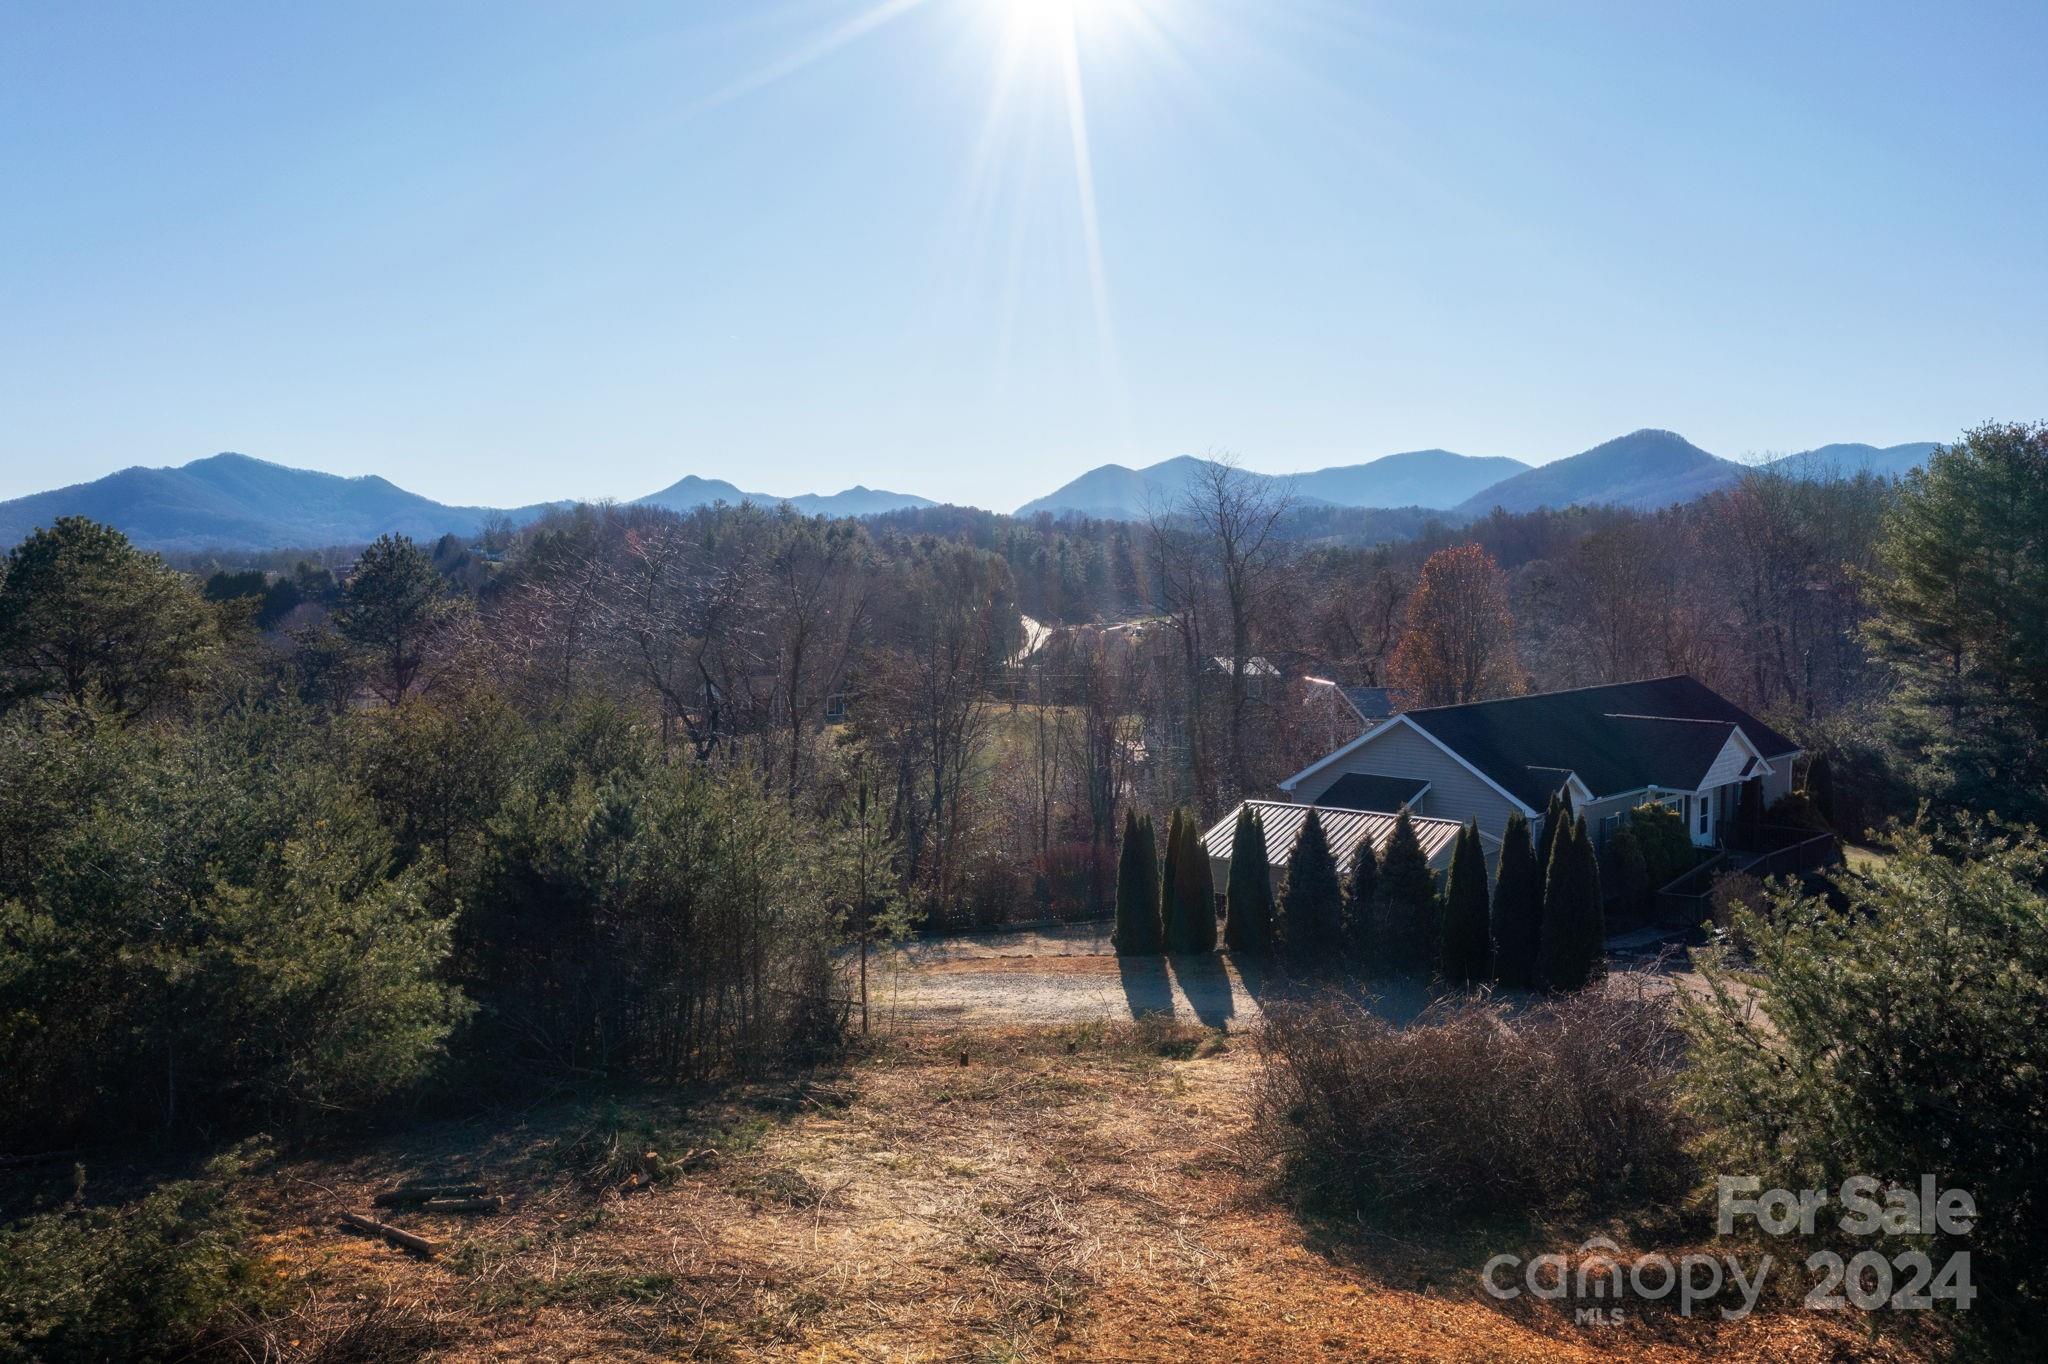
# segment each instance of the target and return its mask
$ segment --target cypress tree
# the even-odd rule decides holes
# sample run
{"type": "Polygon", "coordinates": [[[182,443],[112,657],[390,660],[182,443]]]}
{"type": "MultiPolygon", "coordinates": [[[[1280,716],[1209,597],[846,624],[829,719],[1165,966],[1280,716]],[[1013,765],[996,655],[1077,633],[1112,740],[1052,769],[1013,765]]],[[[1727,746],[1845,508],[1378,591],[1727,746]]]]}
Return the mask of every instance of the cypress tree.
{"type": "Polygon", "coordinates": [[[1503,837],[1493,892],[1490,920],[1495,978],[1503,986],[1526,988],[1534,985],[1542,922],[1541,873],[1532,844],[1527,818],[1517,811],[1510,815],[1503,837]]]}
{"type": "Polygon", "coordinates": [[[1240,811],[1229,875],[1224,938],[1226,946],[1234,951],[1255,954],[1265,951],[1271,936],[1273,901],[1268,851],[1262,819],[1247,804],[1240,811]]]}
{"type": "Polygon", "coordinates": [[[1136,811],[1127,808],[1120,849],[1117,874],[1113,939],[1114,949],[1118,955],[1132,954],[1138,950],[1135,929],[1140,918],[1133,908],[1133,899],[1140,881],[1135,861],[1142,852],[1136,811]]]}
{"type": "Polygon", "coordinates": [[[1437,918],[1435,879],[1407,811],[1399,812],[1382,859],[1380,880],[1382,912],[1379,917],[1379,931],[1374,935],[1381,963],[1395,969],[1429,970],[1435,963],[1437,918]]]}
{"type": "Polygon", "coordinates": [[[1440,966],[1445,979],[1460,983],[1474,983],[1490,979],[1491,961],[1487,876],[1479,831],[1475,820],[1460,828],[1441,905],[1440,966]]]}
{"type": "Polygon", "coordinates": [[[1119,955],[1154,954],[1161,950],[1161,936],[1158,915],[1158,873],[1149,818],[1130,811],[1127,815],[1119,861],[1116,898],[1115,949],[1119,955]]]}
{"type": "Polygon", "coordinates": [[[1582,816],[1570,832],[1561,834],[1555,846],[1546,888],[1542,936],[1538,957],[1539,985],[1551,991],[1575,991],[1598,979],[1604,969],[1604,922],[1597,860],[1582,816]]]}
{"type": "Polygon", "coordinates": [[[1171,923],[1180,861],[1179,850],[1183,813],[1178,806],[1170,814],[1166,841],[1160,861],[1158,913],[1162,947],[1166,940],[1167,926],[1171,923]]]}
{"type": "Polygon", "coordinates": [[[1290,860],[1287,884],[1278,925],[1278,939],[1289,955],[1303,962],[1326,961],[1341,948],[1342,893],[1336,863],[1316,809],[1311,806],[1290,860]]]}
{"type": "Polygon", "coordinates": [[[1215,950],[1217,935],[1213,870],[1203,839],[1203,831],[1191,816],[1183,823],[1182,852],[1183,861],[1176,878],[1176,895],[1181,904],[1179,916],[1181,938],[1170,950],[1189,953],[1205,953],[1215,950]]]}
{"type": "Polygon", "coordinates": [[[1360,840],[1352,856],[1343,909],[1343,933],[1345,954],[1354,967],[1366,964],[1373,950],[1374,921],[1379,912],[1379,862],[1371,837],[1360,840]]]}
{"type": "Polygon", "coordinates": [[[1536,864],[1539,871],[1539,895],[1547,889],[1547,874],[1559,835],[1570,830],[1571,822],[1568,797],[1561,788],[1553,793],[1546,807],[1543,826],[1536,849],[1536,864]]]}
{"type": "Polygon", "coordinates": [[[1650,907],[1652,888],[1649,868],[1640,840],[1625,821],[1609,839],[1606,854],[1607,869],[1603,879],[1621,913],[1628,915],[1646,915],[1650,907]]]}

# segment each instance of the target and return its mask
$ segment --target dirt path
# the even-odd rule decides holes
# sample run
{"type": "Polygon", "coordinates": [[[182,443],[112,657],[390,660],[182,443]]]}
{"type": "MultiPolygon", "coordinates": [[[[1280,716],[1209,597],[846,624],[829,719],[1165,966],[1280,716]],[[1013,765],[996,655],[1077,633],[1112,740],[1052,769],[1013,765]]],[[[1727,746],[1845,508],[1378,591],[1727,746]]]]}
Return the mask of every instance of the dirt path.
{"type": "Polygon", "coordinates": [[[883,960],[870,993],[884,1022],[910,1026],[949,1024],[962,1026],[1029,1025],[1135,1019],[1152,1013],[1224,1031],[1256,1022],[1265,979],[1256,964],[1242,964],[1221,953],[1190,957],[1117,957],[1110,946],[1107,926],[1089,924],[1037,931],[979,934],[913,943],[883,960]]]}

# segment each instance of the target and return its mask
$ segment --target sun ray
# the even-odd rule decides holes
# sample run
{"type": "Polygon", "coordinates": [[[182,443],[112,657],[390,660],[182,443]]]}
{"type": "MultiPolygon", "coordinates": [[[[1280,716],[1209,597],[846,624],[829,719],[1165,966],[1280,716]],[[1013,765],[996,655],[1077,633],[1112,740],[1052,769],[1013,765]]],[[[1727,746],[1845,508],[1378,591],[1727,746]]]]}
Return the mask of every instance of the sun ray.
{"type": "Polygon", "coordinates": [[[716,108],[746,96],[795,74],[853,42],[926,4],[929,0],[881,0],[877,4],[849,18],[787,56],[712,93],[695,106],[699,112],[716,108]]]}

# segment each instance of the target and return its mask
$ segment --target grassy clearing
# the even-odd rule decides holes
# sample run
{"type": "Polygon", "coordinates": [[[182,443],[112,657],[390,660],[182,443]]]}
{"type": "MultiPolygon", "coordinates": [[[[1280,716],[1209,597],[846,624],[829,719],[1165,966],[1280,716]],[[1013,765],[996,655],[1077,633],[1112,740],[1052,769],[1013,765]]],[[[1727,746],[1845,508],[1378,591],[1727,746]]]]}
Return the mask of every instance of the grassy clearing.
{"type": "Polygon", "coordinates": [[[1274,1192],[1274,1166],[1251,1134],[1258,1059],[1239,1038],[1184,1024],[1151,1021],[896,1035],[876,1042],[841,1073],[674,1104],[617,1099],[421,1130],[353,1157],[300,1164],[275,1182],[262,1247],[309,1305],[290,1325],[302,1343],[350,1332],[352,1358],[1146,1360],[1265,1359],[1588,1360],[1626,1353],[1657,1360],[1892,1358],[1827,1320],[1783,1314],[1742,1326],[1649,1324],[1586,1332],[1538,1304],[1496,1304],[1475,1292],[1471,1266],[1497,1245],[1420,1243],[1427,1220],[1387,1231],[1301,1222],[1274,1192]],[[427,1264],[332,1229],[329,1206],[357,1206],[394,1177],[473,1171],[514,1195],[500,1218],[404,1220],[452,1248],[427,1264]],[[379,1321],[417,1350],[373,1354],[379,1321]],[[667,1159],[663,1178],[637,1181],[647,1149],[667,1159]]]}

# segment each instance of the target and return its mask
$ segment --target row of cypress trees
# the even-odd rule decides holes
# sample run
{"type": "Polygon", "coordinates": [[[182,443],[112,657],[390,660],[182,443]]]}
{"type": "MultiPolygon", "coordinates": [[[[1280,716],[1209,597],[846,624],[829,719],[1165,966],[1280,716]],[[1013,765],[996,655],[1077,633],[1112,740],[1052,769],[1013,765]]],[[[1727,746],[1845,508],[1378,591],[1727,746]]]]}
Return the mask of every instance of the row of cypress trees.
{"type": "Polygon", "coordinates": [[[1162,859],[1150,817],[1127,810],[1118,872],[1114,945],[1120,955],[1209,952],[1216,947],[1213,874],[1194,817],[1176,809],[1170,817],[1166,848],[1162,859]]]}
{"type": "MultiPolygon", "coordinates": [[[[1598,863],[1583,816],[1575,818],[1561,793],[1549,804],[1540,848],[1532,845],[1528,821],[1517,812],[1507,824],[1491,896],[1477,822],[1460,829],[1441,894],[1408,814],[1399,813],[1384,856],[1362,841],[1353,854],[1348,878],[1342,878],[1317,811],[1309,809],[1290,861],[1285,891],[1275,905],[1263,821],[1250,805],[1239,808],[1227,890],[1223,942],[1234,952],[1256,955],[1279,951],[1304,963],[1342,963],[1377,969],[1439,971],[1448,981],[1558,990],[1579,990],[1602,973],[1605,925],[1598,863]]],[[[1121,954],[1208,952],[1216,946],[1212,876],[1194,819],[1178,809],[1171,818],[1165,857],[1158,857],[1150,817],[1128,813],[1118,881],[1116,949],[1121,954]]]]}
{"type": "Polygon", "coordinates": [[[1506,986],[1562,991],[1577,990],[1599,978],[1604,968],[1605,921],[1599,864],[1585,820],[1573,814],[1569,798],[1562,793],[1554,794],[1547,808],[1541,840],[1533,847],[1527,821],[1519,812],[1512,814],[1504,832],[1490,913],[1494,980],[1506,986]]]}

